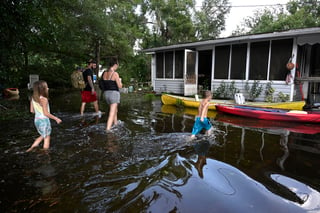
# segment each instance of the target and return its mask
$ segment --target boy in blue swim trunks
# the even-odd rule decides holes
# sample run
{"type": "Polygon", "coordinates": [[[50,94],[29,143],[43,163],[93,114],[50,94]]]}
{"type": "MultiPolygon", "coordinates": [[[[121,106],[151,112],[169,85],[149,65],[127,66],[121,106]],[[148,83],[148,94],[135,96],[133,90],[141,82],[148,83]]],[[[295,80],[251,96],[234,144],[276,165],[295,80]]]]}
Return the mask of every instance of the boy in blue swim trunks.
{"type": "Polygon", "coordinates": [[[210,104],[210,100],[212,99],[212,95],[211,91],[204,91],[203,98],[198,109],[198,114],[196,117],[192,132],[191,139],[194,139],[197,134],[199,134],[202,129],[205,129],[207,135],[211,132],[212,128],[212,126],[208,118],[207,117],[208,108],[210,104]]]}

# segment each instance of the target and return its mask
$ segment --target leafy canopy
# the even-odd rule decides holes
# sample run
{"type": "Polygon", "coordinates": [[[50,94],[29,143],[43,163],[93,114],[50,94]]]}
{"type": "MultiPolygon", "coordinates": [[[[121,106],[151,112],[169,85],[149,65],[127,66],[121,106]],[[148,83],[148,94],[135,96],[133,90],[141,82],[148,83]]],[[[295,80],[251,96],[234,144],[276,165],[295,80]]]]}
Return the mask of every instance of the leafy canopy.
{"type": "Polygon", "coordinates": [[[257,10],[253,17],[247,17],[242,25],[238,26],[237,30],[233,32],[233,35],[253,34],[280,31],[302,28],[313,27],[320,27],[320,2],[317,0],[292,0],[286,5],[286,9],[281,6],[277,6],[270,8],[266,8],[262,10],[257,10]]]}
{"type": "Polygon", "coordinates": [[[0,87],[26,87],[29,74],[39,74],[41,79],[45,80],[54,87],[70,87],[70,75],[77,65],[85,66],[85,62],[91,58],[95,59],[106,67],[109,57],[118,56],[121,65],[119,70],[125,79],[135,78],[144,81],[148,80],[149,72],[148,58],[142,54],[135,53],[135,47],[146,48],[178,43],[195,41],[202,39],[215,38],[225,26],[224,18],[228,11],[228,0],[204,0],[201,9],[196,8],[194,0],[168,0],[164,1],[152,0],[132,0],[128,1],[110,0],[62,0],[58,1],[44,0],[1,0],[0,5],[0,37],[1,41],[0,50],[0,87]]]}

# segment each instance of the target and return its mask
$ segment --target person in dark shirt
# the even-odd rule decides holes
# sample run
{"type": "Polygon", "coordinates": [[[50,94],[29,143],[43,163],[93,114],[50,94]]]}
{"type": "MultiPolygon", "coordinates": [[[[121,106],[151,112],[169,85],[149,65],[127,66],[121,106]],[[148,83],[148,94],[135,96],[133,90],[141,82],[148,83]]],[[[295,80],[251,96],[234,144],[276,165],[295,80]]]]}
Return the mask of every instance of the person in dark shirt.
{"type": "Polygon", "coordinates": [[[109,114],[106,127],[106,130],[109,131],[113,125],[117,125],[118,124],[117,115],[118,109],[118,105],[120,102],[120,95],[119,88],[122,88],[122,84],[121,79],[116,71],[118,67],[118,62],[116,58],[112,58],[109,64],[109,67],[107,71],[103,73],[102,80],[103,78],[104,86],[104,94],[103,92],[106,101],[109,106],[109,114]]]}
{"type": "Polygon", "coordinates": [[[86,86],[81,93],[82,102],[80,112],[81,115],[83,115],[85,109],[86,103],[91,103],[92,101],[95,109],[95,111],[96,113],[101,114],[101,112],[99,110],[98,102],[97,100],[97,96],[93,83],[93,69],[97,68],[96,67],[96,62],[92,60],[90,60],[87,67],[83,73],[83,76],[86,86]]]}

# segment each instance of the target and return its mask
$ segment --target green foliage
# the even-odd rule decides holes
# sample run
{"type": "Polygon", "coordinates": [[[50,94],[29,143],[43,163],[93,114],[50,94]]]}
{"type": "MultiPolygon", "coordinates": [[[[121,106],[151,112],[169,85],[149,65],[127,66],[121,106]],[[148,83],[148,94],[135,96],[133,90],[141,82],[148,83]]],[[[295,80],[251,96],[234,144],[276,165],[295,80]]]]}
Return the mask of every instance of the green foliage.
{"type": "Polygon", "coordinates": [[[131,2],[119,1],[90,0],[86,1],[67,0],[57,1],[13,1],[5,0],[0,2],[0,14],[2,22],[0,22],[0,28],[2,44],[1,47],[0,82],[11,87],[26,86],[29,74],[39,74],[41,78],[56,86],[70,86],[70,75],[77,65],[85,63],[89,58],[104,59],[110,56],[118,56],[119,61],[133,56],[133,47],[137,38],[142,35],[139,31],[138,17],[136,13],[137,0],[133,6],[131,2]]]}
{"type": "Polygon", "coordinates": [[[28,120],[34,116],[29,110],[29,105],[27,100],[21,97],[25,97],[28,95],[22,90],[18,99],[16,100],[10,100],[10,96],[8,99],[4,98],[0,99],[0,121],[14,120],[18,120],[20,122],[24,120],[28,120]]]}
{"type": "Polygon", "coordinates": [[[143,0],[141,7],[142,15],[149,27],[150,28],[144,28],[144,33],[145,33],[142,46],[145,48],[160,46],[177,43],[195,41],[195,32],[194,25],[192,19],[192,11],[194,7],[194,2],[191,0],[182,1],[170,0],[166,1],[150,0],[143,0]]]}
{"type": "Polygon", "coordinates": [[[227,99],[233,99],[235,93],[238,93],[239,91],[240,90],[235,87],[235,83],[233,80],[230,84],[226,84],[223,80],[223,82],[221,82],[218,88],[213,92],[213,96],[214,98],[227,99]]]}
{"type": "Polygon", "coordinates": [[[225,17],[230,11],[230,5],[229,0],[207,0],[202,2],[202,6],[200,11],[196,11],[195,15],[196,19],[196,24],[195,24],[197,32],[197,37],[200,39],[214,39],[219,35],[221,31],[225,29],[225,17]]]}
{"type": "Polygon", "coordinates": [[[246,92],[249,94],[249,99],[253,101],[255,101],[256,98],[259,97],[263,89],[261,84],[260,86],[260,82],[255,80],[252,85],[251,88],[248,81],[246,82],[245,87],[246,92]]]}
{"type": "Polygon", "coordinates": [[[272,86],[272,82],[268,82],[266,85],[265,92],[265,101],[268,102],[273,102],[274,98],[273,95],[275,91],[275,90],[272,86]]]}
{"type": "Polygon", "coordinates": [[[285,94],[281,92],[279,92],[278,95],[278,99],[282,102],[284,102],[289,101],[290,97],[288,94],[285,94]]]}
{"type": "Polygon", "coordinates": [[[0,52],[0,81],[3,87],[26,87],[29,74],[38,74],[40,78],[47,81],[53,87],[71,87],[70,75],[76,66],[83,66],[91,58],[97,59],[98,63],[106,66],[110,57],[117,56],[121,65],[119,71],[126,84],[131,77],[141,81],[148,81],[150,77],[150,64],[149,56],[138,54],[134,50],[136,44],[143,48],[148,48],[163,45],[194,41],[200,38],[205,38],[203,29],[206,25],[206,35],[215,36],[224,28],[224,16],[228,11],[224,5],[228,0],[203,0],[205,6],[210,13],[197,16],[195,9],[195,1],[191,0],[182,1],[172,0],[164,1],[150,0],[117,1],[93,0],[81,1],[75,0],[45,1],[37,0],[32,1],[24,0],[2,0],[0,4],[0,37],[1,41],[0,52]]]}
{"type": "Polygon", "coordinates": [[[209,88],[210,82],[208,78],[206,78],[205,80],[204,78],[203,85],[203,90],[209,90],[209,88]]]}
{"type": "Polygon", "coordinates": [[[232,98],[233,100],[235,93],[239,93],[241,91],[235,87],[235,83],[233,80],[228,87],[228,96],[231,100],[232,98]]]}
{"type": "Polygon", "coordinates": [[[137,81],[140,82],[146,82],[151,80],[150,71],[150,60],[151,62],[150,56],[141,53],[133,56],[131,56],[124,60],[124,65],[121,65],[121,61],[118,71],[122,79],[122,82],[126,85],[130,84],[130,79],[133,78],[137,81]]]}
{"type": "Polygon", "coordinates": [[[312,27],[316,27],[320,26],[320,5],[318,0],[294,0],[287,3],[286,9],[281,6],[277,6],[261,10],[257,10],[253,17],[247,17],[244,22],[243,26],[238,26],[237,30],[232,34],[235,35],[252,34],[279,31],[302,28],[312,27]]]}
{"type": "Polygon", "coordinates": [[[148,101],[152,101],[156,99],[156,98],[155,94],[151,93],[148,93],[144,95],[144,100],[148,101]]]}
{"type": "Polygon", "coordinates": [[[184,105],[183,101],[181,99],[177,98],[176,101],[176,106],[181,107],[185,106],[184,105]]]}
{"type": "Polygon", "coordinates": [[[227,86],[225,82],[223,81],[222,81],[219,86],[213,93],[213,97],[216,98],[225,98],[227,93],[227,86]]]}

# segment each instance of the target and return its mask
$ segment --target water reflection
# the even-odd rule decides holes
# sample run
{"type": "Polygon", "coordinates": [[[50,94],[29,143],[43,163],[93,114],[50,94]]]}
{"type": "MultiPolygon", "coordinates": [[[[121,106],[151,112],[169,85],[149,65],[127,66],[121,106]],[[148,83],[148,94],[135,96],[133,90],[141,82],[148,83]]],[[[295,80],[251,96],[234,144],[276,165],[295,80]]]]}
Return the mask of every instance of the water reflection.
{"type": "Polygon", "coordinates": [[[80,127],[85,128],[89,126],[98,124],[99,123],[99,119],[102,117],[98,115],[90,116],[90,117],[85,115],[83,116],[81,116],[80,125],[80,127]]]}
{"type": "Polygon", "coordinates": [[[283,175],[279,174],[271,174],[270,176],[272,180],[284,187],[288,190],[294,195],[301,206],[307,211],[313,212],[317,212],[320,211],[320,193],[316,190],[309,186],[299,181],[283,175]]]}
{"type": "MultiPolygon", "coordinates": [[[[241,130],[241,140],[240,138],[241,149],[240,156],[237,163],[244,159],[245,146],[246,136],[246,132],[250,132],[254,131],[261,134],[261,145],[259,151],[260,156],[261,160],[264,160],[263,151],[265,144],[265,135],[280,135],[279,143],[280,147],[283,152],[282,156],[277,159],[277,163],[279,167],[283,170],[285,170],[284,164],[286,160],[289,156],[290,152],[289,146],[296,146],[296,142],[295,138],[297,134],[295,133],[301,133],[305,134],[304,140],[309,136],[315,140],[310,140],[315,143],[317,147],[320,141],[316,139],[319,137],[317,136],[320,131],[320,126],[318,125],[308,124],[280,122],[262,120],[254,119],[245,119],[240,117],[224,115],[219,114],[216,118],[216,121],[220,122],[227,129],[231,127],[236,128],[241,130]]],[[[310,142],[304,144],[304,151],[314,152],[315,150],[309,146],[310,142]]]]}
{"type": "Polygon", "coordinates": [[[289,131],[285,131],[282,135],[281,133],[280,142],[281,149],[283,150],[283,155],[277,159],[277,163],[282,170],[285,170],[284,165],[284,164],[286,160],[289,156],[288,141],[288,137],[290,133],[289,131]]]}
{"type": "Polygon", "coordinates": [[[201,141],[196,143],[194,146],[195,151],[197,155],[198,155],[197,160],[195,163],[195,167],[197,170],[200,177],[203,178],[203,167],[206,163],[206,156],[210,147],[210,145],[209,141],[205,140],[207,141],[201,141]]]}
{"type": "Polygon", "coordinates": [[[296,133],[311,134],[315,134],[320,133],[320,125],[314,124],[297,123],[293,122],[273,121],[259,119],[245,118],[237,116],[227,115],[223,114],[219,114],[215,117],[217,121],[218,121],[229,124],[233,126],[239,127],[243,127],[257,129],[262,129],[266,131],[267,132],[275,132],[273,133],[280,132],[284,130],[285,130],[296,133]]]}
{"type": "MultiPolygon", "coordinates": [[[[18,212],[26,211],[35,212],[246,212],[319,212],[319,179],[320,171],[318,134],[307,134],[287,129],[295,126],[279,127],[275,125],[253,127],[246,125],[252,122],[244,119],[236,121],[231,117],[222,117],[213,112],[210,116],[215,128],[213,137],[200,136],[190,144],[185,139],[190,136],[196,111],[162,106],[159,99],[151,102],[145,101],[138,95],[131,94],[124,97],[119,109],[119,118],[123,121],[110,132],[105,132],[106,114],[99,118],[89,114],[82,117],[78,116],[79,98],[74,99],[74,106],[70,105],[63,109],[64,98],[52,96],[53,110],[64,120],[64,124],[54,128],[49,156],[36,151],[28,154],[23,152],[33,139],[34,134],[29,127],[33,121],[10,121],[1,126],[0,136],[1,140],[0,170],[1,178],[0,184],[1,212],[13,211],[18,212]],[[16,127],[20,127],[23,131],[17,132],[16,127]],[[15,126],[12,129],[6,126],[15,126]]],[[[72,96],[68,93],[68,99],[73,100],[72,96]]],[[[106,106],[102,105],[103,111],[107,111],[106,106]]]]}
{"type": "Polygon", "coordinates": [[[57,173],[55,167],[52,165],[51,160],[50,152],[47,150],[37,150],[31,154],[35,155],[34,156],[33,163],[29,168],[24,169],[24,177],[27,181],[27,185],[35,188],[35,190],[39,192],[39,196],[32,196],[28,199],[15,200],[15,206],[23,206],[24,210],[29,210],[45,204],[52,207],[60,202],[60,192],[58,184],[56,178],[57,173]]]}

